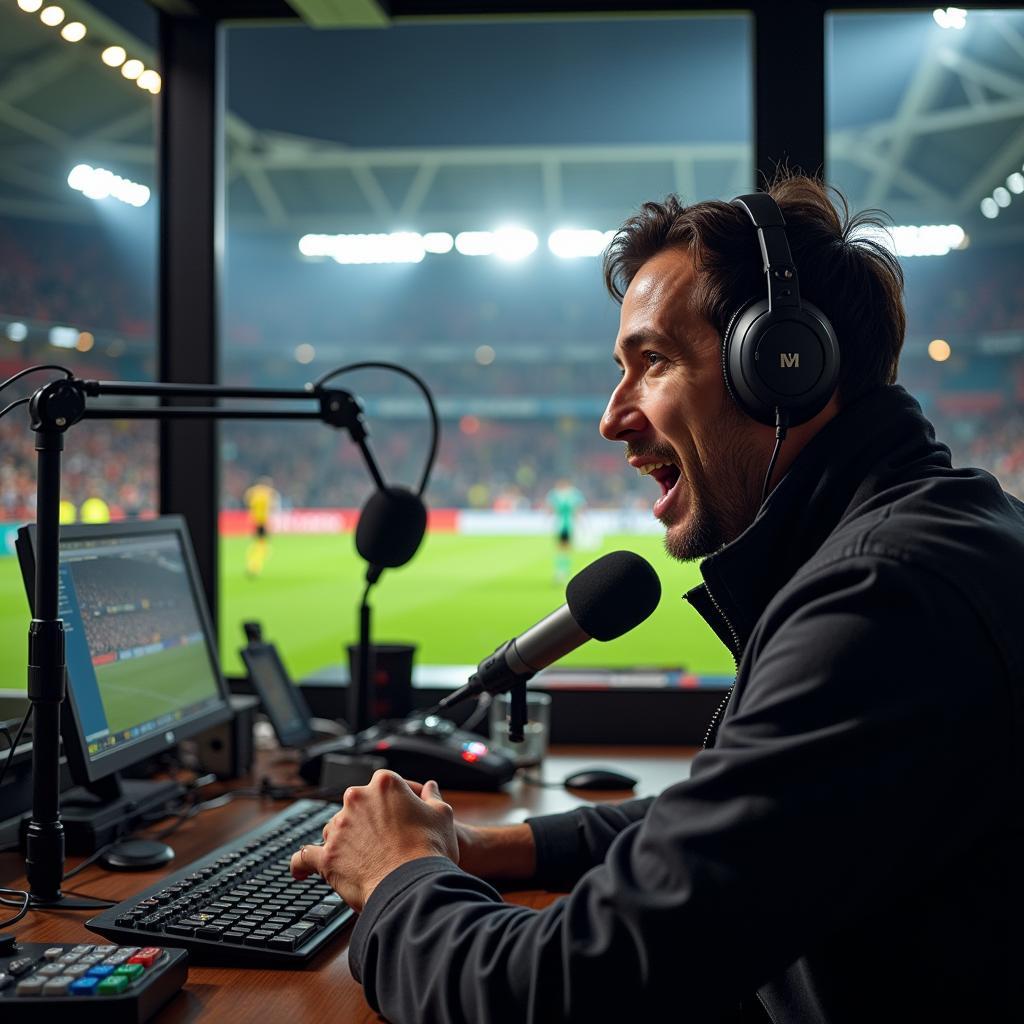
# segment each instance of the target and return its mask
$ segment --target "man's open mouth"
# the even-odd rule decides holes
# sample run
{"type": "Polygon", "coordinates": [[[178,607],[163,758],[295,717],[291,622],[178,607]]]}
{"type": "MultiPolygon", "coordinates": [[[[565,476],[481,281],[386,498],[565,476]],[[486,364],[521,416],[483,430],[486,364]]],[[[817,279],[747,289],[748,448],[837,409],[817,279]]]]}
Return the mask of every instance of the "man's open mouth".
{"type": "Polygon", "coordinates": [[[656,462],[642,465],[637,468],[641,476],[652,476],[661,487],[663,496],[667,495],[674,487],[681,475],[679,468],[673,463],[660,463],[656,462]]]}

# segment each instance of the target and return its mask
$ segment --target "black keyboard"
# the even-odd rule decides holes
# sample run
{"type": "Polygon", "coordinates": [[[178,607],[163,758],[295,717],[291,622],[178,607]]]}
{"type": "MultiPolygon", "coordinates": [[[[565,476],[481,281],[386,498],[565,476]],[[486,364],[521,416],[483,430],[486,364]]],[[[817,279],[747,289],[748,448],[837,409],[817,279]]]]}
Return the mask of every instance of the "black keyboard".
{"type": "Polygon", "coordinates": [[[195,958],[240,965],[255,963],[293,964],[306,961],[335,937],[354,913],[317,875],[295,882],[289,871],[291,855],[302,845],[321,841],[324,824],[341,809],[340,804],[301,799],[273,818],[203,858],[165,876],[163,880],[87,921],[87,927],[103,936],[136,946],[162,945],[186,948],[195,958]]]}

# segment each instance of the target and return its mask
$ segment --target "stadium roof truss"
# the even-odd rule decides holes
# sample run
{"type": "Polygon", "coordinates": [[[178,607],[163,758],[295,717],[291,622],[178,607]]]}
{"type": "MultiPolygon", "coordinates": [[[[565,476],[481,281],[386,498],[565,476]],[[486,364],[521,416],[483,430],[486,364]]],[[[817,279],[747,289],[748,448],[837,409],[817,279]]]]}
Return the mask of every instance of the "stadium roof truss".
{"type": "MultiPolygon", "coordinates": [[[[490,227],[497,208],[510,208],[554,226],[565,223],[605,229],[616,226],[629,211],[621,206],[622,194],[731,196],[753,185],[753,146],[746,142],[708,144],[354,149],[335,142],[260,130],[230,112],[225,116],[228,211],[232,228],[328,232],[386,231],[400,228],[455,231],[490,227]]],[[[1024,18],[1010,14],[969,22],[966,32],[936,32],[887,117],[829,134],[829,177],[842,184],[855,206],[882,206],[900,223],[960,222],[992,239],[1019,234],[1020,214],[989,224],[978,216],[978,201],[1020,164],[1024,150],[1024,18]]],[[[65,183],[74,163],[107,161],[111,170],[152,184],[154,172],[154,99],[99,62],[95,44],[118,44],[151,66],[153,50],[83,0],[66,0],[67,14],[88,24],[92,46],[66,44],[9,4],[0,14],[0,196],[0,215],[89,223],[96,215],[65,183]]]]}

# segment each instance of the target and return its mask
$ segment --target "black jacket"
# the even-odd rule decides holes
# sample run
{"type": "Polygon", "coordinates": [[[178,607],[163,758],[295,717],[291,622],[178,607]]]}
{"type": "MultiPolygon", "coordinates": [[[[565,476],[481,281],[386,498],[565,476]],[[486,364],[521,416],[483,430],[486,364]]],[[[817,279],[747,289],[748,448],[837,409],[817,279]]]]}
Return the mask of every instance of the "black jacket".
{"type": "Polygon", "coordinates": [[[690,777],[651,800],[533,819],[541,884],[573,891],[541,912],[504,904],[494,888],[439,857],[413,861],[391,873],[371,896],[351,938],[350,963],[371,1004],[394,1023],[580,1021],[771,1019],[776,1022],[1013,1021],[1024,1019],[1022,699],[1024,692],[1024,507],[981,470],[955,469],[916,402],[901,388],[889,386],[844,410],[806,446],[749,530],[701,565],[705,584],[687,595],[737,657],[738,677],[712,746],[695,757],[690,777]]]}

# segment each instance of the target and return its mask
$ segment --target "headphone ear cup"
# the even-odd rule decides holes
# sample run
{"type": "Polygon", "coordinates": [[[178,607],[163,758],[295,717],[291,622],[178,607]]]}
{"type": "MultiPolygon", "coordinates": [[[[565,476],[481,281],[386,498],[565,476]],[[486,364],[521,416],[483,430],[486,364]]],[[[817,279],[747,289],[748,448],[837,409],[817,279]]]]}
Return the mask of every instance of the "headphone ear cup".
{"type": "Polygon", "coordinates": [[[733,341],[733,333],[738,319],[741,314],[751,303],[747,303],[738,307],[731,317],[722,336],[721,353],[721,363],[723,379],[727,392],[734,402],[745,411],[744,405],[733,384],[730,366],[729,354],[733,341]]]}

